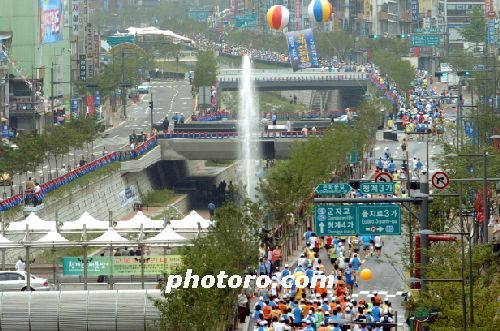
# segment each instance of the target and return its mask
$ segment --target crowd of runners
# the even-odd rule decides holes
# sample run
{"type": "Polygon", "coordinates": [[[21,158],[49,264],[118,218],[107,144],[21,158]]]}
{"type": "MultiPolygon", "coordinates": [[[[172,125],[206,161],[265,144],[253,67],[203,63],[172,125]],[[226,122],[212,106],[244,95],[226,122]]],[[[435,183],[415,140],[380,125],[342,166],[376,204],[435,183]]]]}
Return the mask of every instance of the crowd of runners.
{"type": "MultiPolygon", "coordinates": [[[[256,290],[256,300],[251,318],[257,331],[283,331],[287,330],[302,331],[341,331],[389,330],[393,327],[395,312],[390,301],[376,293],[365,298],[355,294],[361,267],[367,258],[379,258],[385,241],[379,236],[319,237],[309,228],[304,235],[306,244],[295,267],[284,264],[282,268],[277,267],[278,263],[269,263],[271,268],[259,268],[259,274],[272,277],[272,284],[267,288],[256,290]],[[317,282],[311,285],[314,275],[333,276],[334,286],[330,289],[327,283],[317,282]],[[280,286],[281,280],[291,275],[288,289],[280,286]],[[309,280],[305,283],[304,276],[309,280]]],[[[261,264],[274,259],[271,255],[262,257],[261,264]]]]}

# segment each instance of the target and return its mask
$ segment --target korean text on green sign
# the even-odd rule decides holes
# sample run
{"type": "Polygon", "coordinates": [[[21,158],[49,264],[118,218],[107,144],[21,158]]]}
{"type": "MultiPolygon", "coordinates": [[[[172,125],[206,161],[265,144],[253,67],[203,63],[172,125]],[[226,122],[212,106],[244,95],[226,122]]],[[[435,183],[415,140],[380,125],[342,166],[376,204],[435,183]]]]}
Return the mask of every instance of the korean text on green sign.
{"type": "Polygon", "coordinates": [[[336,206],[315,206],[315,233],[319,236],[330,236],[328,235],[346,236],[355,235],[357,231],[356,224],[356,206],[347,206],[340,205],[336,206]]]}
{"type": "Polygon", "coordinates": [[[401,234],[401,209],[400,205],[386,204],[379,205],[358,205],[358,227],[360,235],[397,235],[401,234]]]}
{"type": "Polygon", "coordinates": [[[360,185],[360,193],[363,194],[394,194],[395,188],[395,184],[392,182],[375,182],[371,183],[367,182],[361,182],[360,185]]]}
{"type": "MultiPolygon", "coordinates": [[[[89,257],[87,264],[87,273],[89,276],[108,275],[112,274],[118,276],[141,275],[141,265],[140,256],[112,256],[100,257],[89,257]]],[[[144,256],[144,273],[147,275],[156,275],[166,273],[172,273],[181,263],[181,255],[168,255],[166,256],[144,256]]],[[[83,276],[83,257],[62,257],[63,276],[83,276]]]]}
{"type": "Polygon", "coordinates": [[[322,195],[328,194],[337,195],[341,195],[349,193],[351,189],[350,185],[347,183],[323,183],[318,185],[315,189],[315,193],[322,195]]]}
{"type": "Polygon", "coordinates": [[[415,34],[413,35],[412,36],[412,46],[438,46],[440,43],[440,35],[434,34],[425,34],[419,35],[415,34]]]}

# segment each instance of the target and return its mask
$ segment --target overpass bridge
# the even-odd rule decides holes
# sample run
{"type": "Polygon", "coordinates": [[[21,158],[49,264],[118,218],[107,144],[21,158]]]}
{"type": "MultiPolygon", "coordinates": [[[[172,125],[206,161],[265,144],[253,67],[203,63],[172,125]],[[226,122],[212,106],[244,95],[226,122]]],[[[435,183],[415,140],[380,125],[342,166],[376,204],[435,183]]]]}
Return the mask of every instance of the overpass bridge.
{"type": "MultiPolygon", "coordinates": [[[[202,133],[190,132],[192,133],[176,133],[162,134],[158,135],[158,145],[160,146],[161,160],[235,160],[241,158],[240,153],[241,139],[237,132],[230,132],[212,133],[208,132],[202,133]]],[[[304,141],[313,136],[319,136],[320,133],[304,135],[299,131],[285,132],[263,132],[252,137],[252,144],[259,144],[262,152],[262,159],[285,159],[289,158],[293,144],[297,142],[304,141]]]]}
{"type": "MultiPolygon", "coordinates": [[[[321,69],[306,69],[295,72],[290,68],[285,69],[253,69],[252,72],[255,82],[255,88],[260,91],[295,90],[327,90],[338,89],[342,90],[347,89],[358,89],[365,93],[371,76],[367,73],[353,72],[342,72],[338,73],[325,71],[321,69]]],[[[241,69],[221,69],[217,76],[220,88],[227,91],[238,90],[238,86],[242,72],[241,69]]]]}
{"type": "MultiPolygon", "coordinates": [[[[148,167],[160,161],[213,160],[235,160],[240,159],[240,146],[241,140],[237,132],[172,132],[157,135],[157,146],[148,153],[137,159],[121,162],[121,173],[139,172],[148,167]]],[[[273,132],[269,131],[252,136],[253,144],[259,144],[262,152],[262,159],[289,159],[293,144],[307,139],[313,137],[320,136],[321,132],[305,135],[298,131],[273,132]]]]}

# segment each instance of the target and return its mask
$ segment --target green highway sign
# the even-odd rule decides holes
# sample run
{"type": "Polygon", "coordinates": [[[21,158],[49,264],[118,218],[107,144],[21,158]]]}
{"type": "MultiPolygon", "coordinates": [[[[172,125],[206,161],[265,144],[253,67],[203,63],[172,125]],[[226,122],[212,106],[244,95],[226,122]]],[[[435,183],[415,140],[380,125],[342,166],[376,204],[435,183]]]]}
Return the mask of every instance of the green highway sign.
{"type": "Polygon", "coordinates": [[[358,210],[357,216],[358,233],[361,235],[401,235],[401,206],[392,204],[382,204],[380,205],[361,205],[357,206],[358,210]]]}
{"type": "Polygon", "coordinates": [[[394,194],[395,189],[395,185],[394,182],[360,182],[360,190],[361,194],[394,194]]]}
{"type": "Polygon", "coordinates": [[[413,28],[413,33],[416,34],[438,34],[440,33],[440,29],[438,28],[415,28],[414,30],[413,28]]]}
{"type": "Polygon", "coordinates": [[[350,192],[351,188],[349,184],[347,183],[321,183],[323,184],[319,184],[315,189],[315,192],[320,195],[325,195],[329,194],[336,195],[342,195],[350,192]]]}
{"type": "Polygon", "coordinates": [[[412,37],[412,46],[424,46],[422,47],[429,46],[439,46],[440,44],[440,35],[438,34],[413,34],[412,37]]]}
{"type": "Polygon", "coordinates": [[[315,206],[315,233],[319,236],[347,236],[356,235],[357,231],[356,220],[356,215],[357,207],[355,206],[338,205],[334,206],[315,206]]]}

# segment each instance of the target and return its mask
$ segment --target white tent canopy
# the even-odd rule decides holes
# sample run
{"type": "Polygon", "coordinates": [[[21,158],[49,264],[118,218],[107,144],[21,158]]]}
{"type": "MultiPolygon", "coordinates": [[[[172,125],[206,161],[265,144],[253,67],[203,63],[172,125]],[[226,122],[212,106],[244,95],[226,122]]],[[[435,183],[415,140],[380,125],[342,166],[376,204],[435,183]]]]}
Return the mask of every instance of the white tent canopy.
{"type": "Polygon", "coordinates": [[[100,221],[96,219],[86,211],[76,220],[71,222],[65,222],[60,229],[65,230],[83,230],[83,226],[85,225],[87,230],[107,230],[109,226],[109,222],[105,221],[100,221]]]}
{"type": "Polygon", "coordinates": [[[174,229],[198,229],[198,224],[200,225],[201,229],[207,229],[212,223],[213,222],[204,218],[195,211],[193,210],[181,220],[172,220],[171,223],[171,227],[174,229]]]}
{"type": "Polygon", "coordinates": [[[142,224],[144,229],[159,229],[163,228],[163,220],[151,220],[148,216],[144,215],[142,211],[138,211],[130,220],[124,221],[118,221],[117,225],[115,228],[120,230],[125,229],[140,229],[142,224]]]}
{"type": "Polygon", "coordinates": [[[130,241],[129,240],[123,237],[117,232],[114,229],[110,228],[107,231],[100,236],[96,238],[91,240],[91,242],[100,243],[105,243],[109,244],[118,243],[127,243],[130,241]]]}
{"type": "Polygon", "coordinates": [[[146,241],[151,242],[159,241],[163,242],[176,241],[182,241],[187,240],[186,238],[180,235],[173,230],[169,224],[168,226],[155,236],[146,240],[146,241]]]}
{"type": "Polygon", "coordinates": [[[67,242],[69,241],[60,234],[56,232],[50,231],[52,232],[49,232],[41,238],[36,241],[38,243],[58,243],[67,242]]]}
{"type": "Polygon", "coordinates": [[[56,225],[55,221],[47,221],[43,220],[32,211],[23,221],[9,223],[8,231],[22,231],[26,230],[26,226],[28,224],[29,230],[50,231],[56,231],[56,225]]]}
{"type": "Polygon", "coordinates": [[[170,30],[161,30],[157,28],[153,27],[135,28],[137,27],[130,27],[126,29],[127,33],[118,33],[115,35],[131,35],[136,36],[136,35],[140,36],[147,35],[161,35],[180,40],[186,42],[191,42],[193,41],[189,38],[179,35],[175,33],[170,30]]]}
{"type": "Polygon", "coordinates": [[[0,234],[0,244],[14,244],[14,242],[6,238],[0,234]]]}

